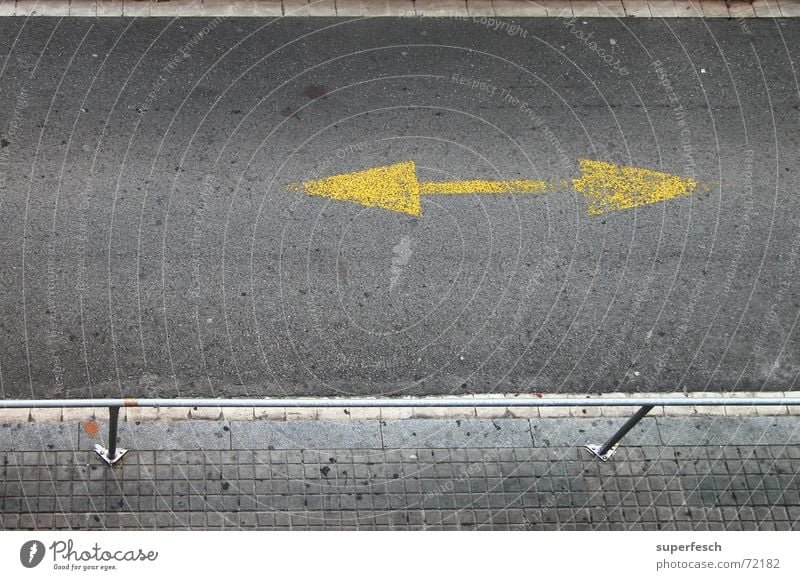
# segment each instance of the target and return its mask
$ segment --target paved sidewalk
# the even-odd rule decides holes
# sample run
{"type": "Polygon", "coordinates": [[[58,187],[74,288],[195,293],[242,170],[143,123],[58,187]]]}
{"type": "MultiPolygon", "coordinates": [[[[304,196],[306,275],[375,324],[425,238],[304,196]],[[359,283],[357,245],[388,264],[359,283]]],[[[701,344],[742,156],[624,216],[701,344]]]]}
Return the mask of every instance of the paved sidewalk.
{"type": "Polygon", "coordinates": [[[223,421],[129,422],[122,425],[119,444],[134,448],[113,470],[105,467],[89,449],[101,434],[79,423],[32,422],[0,425],[0,528],[9,529],[536,529],[800,530],[800,422],[793,416],[757,417],[648,417],[626,438],[611,462],[599,462],[578,446],[586,442],[602,442],[623,419],[599,418],[311,422],[223,421]]]}

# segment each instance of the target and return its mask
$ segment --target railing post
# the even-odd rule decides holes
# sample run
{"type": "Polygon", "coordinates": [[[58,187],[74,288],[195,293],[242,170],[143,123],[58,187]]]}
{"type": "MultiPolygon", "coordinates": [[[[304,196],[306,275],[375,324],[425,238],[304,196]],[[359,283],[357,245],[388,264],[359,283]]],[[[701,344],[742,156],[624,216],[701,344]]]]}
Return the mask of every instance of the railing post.
{"type": "Polygon", "coordinates": [[[607,461],[614,453],[620,440],[650,411],[653,409],[654,405],[646,405],[639,408],[633,416],[629,418],[611,438],[602,445],[589,444],[585,446],[591,453],[603,461],[607,461]]]}
{"type": "Polygon", "coordinates": [[[94,448],[96,453],[111,467],[122,458],[128,450],[127,449],[117,448],[117,444],[118,422],[120,407],[109,407],[109,422],[108,449],[99,444],[95,444],[94,448]]]}

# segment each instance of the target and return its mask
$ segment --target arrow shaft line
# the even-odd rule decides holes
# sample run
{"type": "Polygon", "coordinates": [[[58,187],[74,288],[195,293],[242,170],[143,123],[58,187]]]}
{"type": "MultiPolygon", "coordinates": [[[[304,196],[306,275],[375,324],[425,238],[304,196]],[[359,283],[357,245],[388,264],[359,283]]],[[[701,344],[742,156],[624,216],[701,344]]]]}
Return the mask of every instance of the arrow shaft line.
{"type": "Polygon", "coordinates": [[[461,181],[426,182],[419,183],[419,194],[424,195],[482,194],[534,194],[548,191],[549,183],[544,181],[524,180],[496,181],[488,180],[463,180],[461,181]]]}

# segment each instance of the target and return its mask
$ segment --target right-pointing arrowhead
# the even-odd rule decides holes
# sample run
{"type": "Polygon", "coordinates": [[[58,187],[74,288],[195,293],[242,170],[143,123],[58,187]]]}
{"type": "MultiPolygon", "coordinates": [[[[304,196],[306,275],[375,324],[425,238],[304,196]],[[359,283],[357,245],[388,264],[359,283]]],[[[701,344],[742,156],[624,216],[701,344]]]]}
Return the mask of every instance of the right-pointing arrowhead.
{"type": "Polygon", "coordinates": [[[311,195],[317,195],[340,201],[354,202],[365,206],[378,207],[417,216],[421,215],[420,189],[416,174],[414,161],[409,161],[386,166],[382,166],[295,184],[290,187],[304,191],[311,195]]]}
{"type": "Polygon", "coordinates": [[[600,161],[580,159],[581,177],[573,180],[573,188],[585,196],[589,202],[588,213],[594,215],[656,203],[677,197],[691,195],[697,187],[697,182],[690,178],[684,178],[666,173],[640,168],[620,166],[600,161]]]}

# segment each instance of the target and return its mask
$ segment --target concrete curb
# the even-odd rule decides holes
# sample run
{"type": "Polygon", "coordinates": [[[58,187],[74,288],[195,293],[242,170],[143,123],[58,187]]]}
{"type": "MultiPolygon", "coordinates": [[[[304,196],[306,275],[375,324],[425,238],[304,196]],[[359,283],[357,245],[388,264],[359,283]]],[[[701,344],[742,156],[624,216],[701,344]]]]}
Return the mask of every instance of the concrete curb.
{"type": "MultiPolygon", "coordinates": [[[[161,407],[157,408],[133,407],[120,409],[120,420],[129,422],[185,420],[190,419],[239,421],[258,420],[281,421],[345,421],[429,419],[489,419],[512,418],[520,419],[629,417],[633,411],[630,407],[582,407],[579,402],[588,398],[632,398],[643,394],[615,392],[602,395],[564,394],[517,395],[513,394],[477,394],[452,398],[460,401],[481,398],[504,398],[515,400],[526,397],[546,398],[550,397],[575,398],[575,407],[495,407],[491,408],[457,407],[428,408],[424,407],[329,408],[263,408],[245,407],[227,408],[215,407],[205,408],[161,407]]],[[[703,406],[665,407],[653,408],[649,415],[682,417],[689,416],[775,416],[800,415],[800,406],[735,406],[717,407],[703,406]]],[[[0,423],[42,422],[105,421],[108,415],[107,409],[78,408],[50,409],[0,409],[0,423]]],[[[687,393],[653,393],[648,395],[656,398],[751,397],[800,397],[800,391],[787,392],[687,393]]]]}
{"type": "MultiPolygon", "coordinates": [[[[588,443],[601,444],[619,428],[622,419],[602,418],[555,418],[551,419],[429,419],[320,422],[316,421],[271,422],[244,421],[130,422],[120,425],[119,445],[140,452],[154,450],[196,451],[224,450],[329,449],[383,449],[528,448],[581,447],[588,443]]],[[[800,423],[792,416],[742,417],[694,416],[646,418],[629,433],[621,443],[623,447],[659,446],[719,447],[729,445],[800,445],[800,423]]],[[[96,443],[106,444],[107,433],[100,425],[90,431],[87,426],[74,423],[0,423],[0,451],[26,452],[67,451],[91,451],[96,443]]]]}
{"type": "Polygon", "coordinates": [[[664,18],[771,18],[800,16],[800,0],[684,0],[160,0],[0,0],[0,16],[97,17],[274,17],[375,17],[464,18],[490,25],[497,24],[486,20],[496,17],[598,17],[621,18],[625,17],[664,18]]]}

